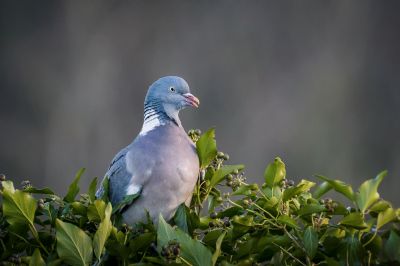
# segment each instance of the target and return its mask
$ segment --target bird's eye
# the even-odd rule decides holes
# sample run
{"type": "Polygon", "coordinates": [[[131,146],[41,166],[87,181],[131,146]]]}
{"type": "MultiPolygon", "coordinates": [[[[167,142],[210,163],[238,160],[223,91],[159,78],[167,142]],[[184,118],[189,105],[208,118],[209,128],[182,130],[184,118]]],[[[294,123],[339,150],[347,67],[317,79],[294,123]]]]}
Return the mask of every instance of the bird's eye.
{"type": "Polygon", "coordinates": [[[175,92],[175,88],[174,87],[170,87],[169,89],[171,92],[175,92]]]}

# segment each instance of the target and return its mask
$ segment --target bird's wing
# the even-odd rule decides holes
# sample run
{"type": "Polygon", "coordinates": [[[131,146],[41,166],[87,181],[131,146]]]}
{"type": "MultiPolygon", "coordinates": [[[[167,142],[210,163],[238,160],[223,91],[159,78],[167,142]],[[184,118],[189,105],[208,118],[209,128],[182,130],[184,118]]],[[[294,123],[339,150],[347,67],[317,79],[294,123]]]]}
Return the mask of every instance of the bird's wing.
{"type": "Polygon", "coordinates": [[[141,185],[133,185],[131,184],[133,173],[128,170],[126,163],[126,157],[129,151],[130,145],[120,151],[114,158],[111,163],[108,170],[105,175],[103,179],[102,183],[99,189],[96,193],[96,198],[102,198],[106,192],[105,185],[106,181],[109,187],[108,192],[108,196],[111,202],[114,206],[117,205],[123,201],[125,197],[136,194],[139,194],[141,190],[141,185]]]}

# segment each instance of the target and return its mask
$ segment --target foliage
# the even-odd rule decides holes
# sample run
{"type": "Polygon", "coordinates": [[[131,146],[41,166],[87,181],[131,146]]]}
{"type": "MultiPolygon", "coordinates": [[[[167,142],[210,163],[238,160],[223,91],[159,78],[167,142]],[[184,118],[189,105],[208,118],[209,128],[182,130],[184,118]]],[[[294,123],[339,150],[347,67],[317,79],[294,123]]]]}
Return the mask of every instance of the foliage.
{"type": "Polygon", "coordinates": [[[79,195],[79,182],[84,170],[79,171],[64,197],[57,196],[48,188],[41,189],[35,188],[28,182],[24,182],[22,189],[15,189],[13,183],[2,176],[0,223],[0,261],[5,265],[174,265],[394,265],[400,265],[400,211],[379,197],[378,188],[387,172],[382,172],[375,178],[365,181],[356,192],[346,183],[319,175],[315,181],[322,180],[321,185],[304,179],[297,183],[287,178],[285,165],[279,157],[266,167],[263,184],[247,184],[243,171],[244,165],[224,165],[230,157],[217,150],[212,128],[202,136],[198,130],[189,130],[189,136],[196,142],[201,165],[201,172],[189,207],[181,205],[169,224],[160,215],[158,225],[153,225],[150,220],[136,225],[126,225],[121,222],[121,210],[127,204],[131,204],[135,197],[127,199],[122,205],[112,207],[107,198],[95,199],[96,178],[90,185],[88,193],[79,195]],[[322,197],[331,189],[347,197],[345,203],[322,197]]]}

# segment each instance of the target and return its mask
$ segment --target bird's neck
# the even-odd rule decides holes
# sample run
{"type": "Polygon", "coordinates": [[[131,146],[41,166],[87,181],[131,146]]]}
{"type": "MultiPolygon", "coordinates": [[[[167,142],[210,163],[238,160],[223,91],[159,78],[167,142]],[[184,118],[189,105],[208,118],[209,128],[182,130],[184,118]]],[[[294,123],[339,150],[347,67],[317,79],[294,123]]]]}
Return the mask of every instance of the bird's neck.
{"type": "Polygon", "coordinates": [[[169,106],[165,106],[159,103],[149,103],[145,104],[144,113],[144,119],[143,126],[141,130],[140,135],[145,135],[154,129],[159,126],[165,125],[169,123],[172,123],[181,128],[181,122],[179,118],[179,111],[173,110],[169,106]]]}

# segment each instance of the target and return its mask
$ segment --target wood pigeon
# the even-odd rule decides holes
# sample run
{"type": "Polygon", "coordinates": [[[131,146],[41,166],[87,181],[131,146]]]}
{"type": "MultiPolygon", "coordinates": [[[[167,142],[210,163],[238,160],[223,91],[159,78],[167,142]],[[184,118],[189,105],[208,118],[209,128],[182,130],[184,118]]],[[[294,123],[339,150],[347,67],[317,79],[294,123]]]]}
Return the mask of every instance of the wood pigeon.
{"type": "MultiPolygon", "coordinates": [[[[131,144],[124,148],[114,157],[104,178],[103,183],[105,179],[109,178],[109,198],[114,207],[119,204],[127,196],[139,193],[139,197],[130,205],[124,208],[122,215],[125,222],[129,224],[134,224],[140,221],[146,221],[146,212],[148,211],[153,222],[157,223],[160,212],[167,221],[172,218],[178,206],[183,203],[190,204],[193,190],[199,174],[199,161],[195,146],[183,128],[178,115],[180,110],[189,107],[199,107],[199,100],[190,91],[188,84],[184,79],[176,76],[166,76],[157,80],[149,87],[144,104],[144,122],[141,131],[131,144]]],[[[95,195],[99,198],[103,196],[105,190],[102,185],[95,195]]]]}

